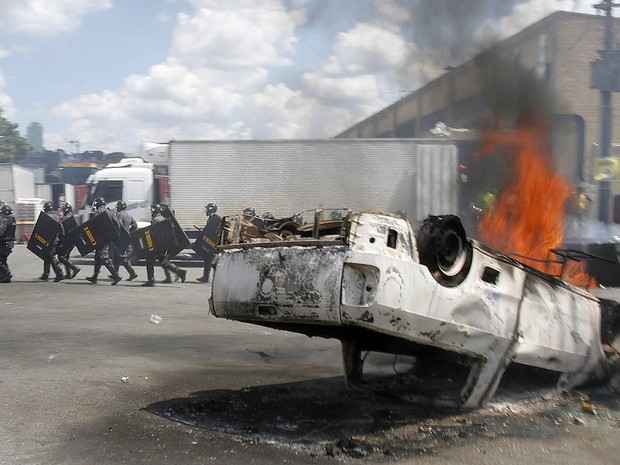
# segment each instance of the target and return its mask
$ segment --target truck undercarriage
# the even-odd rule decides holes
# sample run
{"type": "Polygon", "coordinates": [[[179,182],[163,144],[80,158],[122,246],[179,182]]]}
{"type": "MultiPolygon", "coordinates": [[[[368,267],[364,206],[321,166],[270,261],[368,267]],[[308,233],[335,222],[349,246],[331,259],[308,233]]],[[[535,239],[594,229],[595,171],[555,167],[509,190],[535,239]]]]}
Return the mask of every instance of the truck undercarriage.
{"type": "Polygon", "coordinates": [[[558,387],[567,388],[605,377],[608,367],[604,346],[614,341],[619,325],[617,305],[603,304],[591,294],[538,271],[466,237],[459,218],[451,215],[429,217],[415,234],[407,221],[393,214],[351,213],[322,227],[318,213],[314,222],[288,235],[260,233],[266,229],[257,227],[253,234],[243,236],[243,220],[228,222],[228,238],[216,263],[210,305],[213,315],[317,337],[334,338],[341,340],[345,377],[349,386],[356,389],[387,389],[405,398],[442,405],[468,408],[480,406],[492,398],[507,366],[513,363],[558,373],[558,387]],[[408,361],[391,376],[367,376],[364,369],[369,352],[387,353],[408,361]]]}

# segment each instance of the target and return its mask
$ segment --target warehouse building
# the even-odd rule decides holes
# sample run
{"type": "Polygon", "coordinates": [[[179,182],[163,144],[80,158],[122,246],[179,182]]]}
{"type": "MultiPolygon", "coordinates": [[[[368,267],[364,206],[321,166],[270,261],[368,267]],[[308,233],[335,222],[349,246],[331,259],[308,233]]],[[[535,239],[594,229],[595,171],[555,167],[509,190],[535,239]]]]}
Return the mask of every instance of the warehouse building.
{"type": "MultiPolygon", "coordinates": [[[[498,97],[503,99],[503,107],[518,106],[522,98],[539,98],[537,94],[527,96],[529,90],[522,80],[516,82],[524,72],[553,98],[550,108],[552,153],[559,172],[577,186],[585,182],[595,186],[593,179],[594,164],[598,155],[598,144],[600,137],[600,91],[591,87],[592,63],[599,59],[599,52],[604,46],[605,17],[558,11],[485,51],[462,65],[449,69],[441,76],[386,108],[339,134],[338,138],[422,138],[432,136],[432,131],[440,121],[453,128],[469,128],[475,134],[482,121],[488,120],[497,109],[498,97]]],[[[614,181],[613,186],[612,217],[620,223],[620,186],[614,181]]],[[[612,142],[620,141],[620,107],[613,110],[613,125],[612,142]]],[[[617,158],[620,152],[613,143],[612,156],[617,158]]],[[[614,29],[620,27],[620,20],[614,19],[614,29]]]]}

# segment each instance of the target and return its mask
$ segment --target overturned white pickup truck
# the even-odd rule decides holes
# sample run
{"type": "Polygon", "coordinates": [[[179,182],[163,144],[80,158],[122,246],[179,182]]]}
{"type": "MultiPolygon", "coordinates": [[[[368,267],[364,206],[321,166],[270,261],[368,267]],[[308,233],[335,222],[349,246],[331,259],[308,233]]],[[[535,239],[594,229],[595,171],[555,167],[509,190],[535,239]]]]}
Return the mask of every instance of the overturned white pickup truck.
{"type": "Polygon", "coordinates": [[[617,325],[615,317],[603,317],[599,301],[589,293],[524,265],[467,237],[458,216],[430,216],[415,235],[407,220],[391,214],[365,212],[350,214],[342,220],[339,233],[321,237],[319,224],[312,227],[313,237],[223,245],[215,266],[209,310],[216,316],[314,336],[336,338],[341,341],[347,383],[352,387],[365,387],[363,353],[370,351],[409,355],[419,362],[413,366],[407,387],[409,397],[429,400],[437,404],[476,408],[492,398],[507,367],[511,362],[557,372],[560,386],[571,387],[606,375],[608,364],[604,350],[605,334],[611,334],[617,325]],[[429,391],[421,380],[439,364],[450,364],[455,369],[446,379],[429,391]]]}

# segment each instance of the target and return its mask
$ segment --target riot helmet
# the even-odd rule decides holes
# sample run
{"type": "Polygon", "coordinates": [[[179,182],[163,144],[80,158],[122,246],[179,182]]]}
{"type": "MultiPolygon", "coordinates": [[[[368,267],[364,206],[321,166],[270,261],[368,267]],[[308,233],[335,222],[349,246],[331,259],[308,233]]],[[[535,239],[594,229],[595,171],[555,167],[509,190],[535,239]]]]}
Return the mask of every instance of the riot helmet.
{"type": "Polygon", "coordinates": [[[213,203],[208,203],[205,207],[205,211],[207,216],[210,216],[216,213],[217,211],[217,205],[213,203]]]}
{"type": "Polygon", "coordinates": [[[151,216],[154,217],[159,214],[161,214],[163,210],[161,205],[159,204],[152,204],[151,207],[151,216]]]}
{"type": "Polygon", "coordinates": [[[53,211],[53,203],[50,201],[46,201],[43,205],[43,212],[48,213],[53,211]]]}
{"type": "Polygon", "coordinates": [[[1,214],[7,216],[9,216],[13,214],[13,210],[9,205],[5,204],[1,207],[0,212],[1,214]]]}
{"type": "Polygon", "coordinates": [[[250,207],[246,208],[245,208],[243,212],[244,217],[251,219],[255,217],[256,216],[255,209],[250,207]]]}
{"type": "Polygon", "coordinates": [[[304,223],[302,214],[299,211],[291,216],[291,220],[299,225],[301,225],[304,223]]]}
{"type": "Polygon", "coordinates": [[[105,199],[101,197],[97,197],[92,204],[93,208],[97,209],[101,207],[106,205],[106,203],[105,199]]]}
{"type": "Polygon", "coordinates": [[[127,207],[126,202],[122,201],[124,200],[119,200],[116,204],[116,210],[120,212],[121,211],[125,210],[127,207]]]}
{"type": "Polygon", "coordinates": [[[62,208],[63,215],[65,215],[65,216],[72,213],[73,212],[72,207],[69,203],[66,203],[62,208]]]}
{"type": "Polygon", "coordinates": [[[265,212],[262,217],[263,220],[271,221],[275,220],[275,216],[270,212],[265,212]]]}

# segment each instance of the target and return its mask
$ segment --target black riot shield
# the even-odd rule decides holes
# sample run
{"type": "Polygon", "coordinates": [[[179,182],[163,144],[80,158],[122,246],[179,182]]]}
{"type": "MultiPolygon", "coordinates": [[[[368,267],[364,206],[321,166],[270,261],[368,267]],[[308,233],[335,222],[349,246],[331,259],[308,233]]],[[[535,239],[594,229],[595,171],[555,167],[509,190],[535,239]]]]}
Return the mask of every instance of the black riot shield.
{"type": "Polygon", "coordinates": [[[66,217],[62,219],[62,225],[64,229],[64,238],[58,243],[57,250],[59,255],[68,255],[74,246],[70,239],[70,233],[78,227],[77,221],[73,215],[66,217]]]}
{"type": "Polygon", "coordinates": [[[205,227],[200,234],[192,246],[192,249],[205,260],[218,253],[217,247],[222,223],[222,217],[216,214],[210,216],[205,227]]]}
{"type": "Polygon", "coordinates": [[[190,241],[186,234],[180,226],[177,220],[170,210],[171,209],[165,208],[162,212],[163,216],[171,221],[177,245],[168,251],[169,258],[174,258],[177,254],[190,245],[190,241]]]}
{"type": "Polygon", "coordinates": [[[178,246],[175,238],[174,229],[170,220],[166,219],[165,221],[161,221],[144,228],[136,230],[131,233],[131,244],[135,253],[140,257],[146,257],[163,253],[178,246]]]}
{"type": "Polygon", "coordinates": [[[83,257],[97,248],[104,246],[119,236],[119,232],[113,220],[113,214],[110,210],[106,210],[96,215],[87,221],[81,224],[69,233],[69,241],[77,247],[83,257]]]}
{"type": "Polygon", "coordinates": [[[125,228],[121,226],[119,232],[119,237],[115,240],[115,244],[119,253],[122,253],[126,251],[128,247],[131,242],[131,237],[129,232],[125,228]]]}
{"type": "Polygon", "coordinates": [[[47,260],[52,252],[55,240],[61,230],[61,226],[59,222],[56,221],[45,213],[41,212],[34,227],[26,248],[43,260],[47,260]]]}

